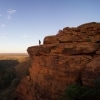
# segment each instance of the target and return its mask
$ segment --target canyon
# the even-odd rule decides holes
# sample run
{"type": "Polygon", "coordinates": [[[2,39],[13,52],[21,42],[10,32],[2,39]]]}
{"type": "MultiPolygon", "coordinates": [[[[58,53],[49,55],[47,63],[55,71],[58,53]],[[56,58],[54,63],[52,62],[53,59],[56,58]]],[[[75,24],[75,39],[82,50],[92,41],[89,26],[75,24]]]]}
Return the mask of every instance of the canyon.
{"type": "Polygon", "coordinates": [[[84,86],[95,87],[96,81],[100,79],[100,23],[92,22],[88,23],[86,23],[76,27],[66,27],[61,30],[59,30],[57,34],[52,36],[46,36],[44,39],[43,44],[36,46],[34,46],[28,47],[27,51],[31,60],[31,65],[29,69],[29,76],[24,77],[21,81],[17,88],[16,92],[17,94],[18,100],[58,100],[59,96],[63,94],[64,89],[69,85],[74,83],[78,83],[83,85],[84,86]]]}

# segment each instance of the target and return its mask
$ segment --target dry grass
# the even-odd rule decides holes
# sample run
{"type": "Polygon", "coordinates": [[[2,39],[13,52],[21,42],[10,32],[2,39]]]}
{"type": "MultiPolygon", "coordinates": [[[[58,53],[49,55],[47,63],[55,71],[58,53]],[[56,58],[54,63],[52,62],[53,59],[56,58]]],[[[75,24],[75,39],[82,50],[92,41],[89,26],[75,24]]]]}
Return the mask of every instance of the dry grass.
{"type": "Polygon", "coordinates": [[[25,60],[28,56],[28,54],[24,53],[0,53],[0,60],[18,60],[16,61],[21,62],[25,60]]]}

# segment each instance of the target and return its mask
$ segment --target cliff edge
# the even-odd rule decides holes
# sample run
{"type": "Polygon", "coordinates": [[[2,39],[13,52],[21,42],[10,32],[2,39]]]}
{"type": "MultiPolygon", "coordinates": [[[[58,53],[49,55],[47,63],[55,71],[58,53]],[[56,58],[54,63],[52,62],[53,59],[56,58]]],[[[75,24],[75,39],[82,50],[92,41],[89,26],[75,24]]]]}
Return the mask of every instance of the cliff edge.
{"type": "Polygon", "coordinates": [[[17,89],[18,100],[57,100],[60,95],[62,95],[63,92],[66,87],[67,86],[73,83],[77,83],[81,84],[85,86],[90,86],[94,87],[96,79],[100,78],[100,23],[92,22],[90,23],[83,24],[77,27],[69,28],[71,27],[66,27],[62,30],[59,31],[57,35],[52,36],[48,36],[44,38],[44,40],[43,45],[28,47],[27,51],[31,59],[31,66],[29,69],[29,76],[23,78],[19,85],[17,89]]]}

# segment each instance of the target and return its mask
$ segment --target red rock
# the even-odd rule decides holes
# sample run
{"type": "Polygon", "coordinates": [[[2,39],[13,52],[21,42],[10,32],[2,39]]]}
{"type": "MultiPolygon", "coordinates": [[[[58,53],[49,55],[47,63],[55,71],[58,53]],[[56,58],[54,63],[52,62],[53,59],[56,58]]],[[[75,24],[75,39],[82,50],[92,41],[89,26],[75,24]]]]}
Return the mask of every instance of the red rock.
{"type": "Polygon", "coordinates": [[[44,38],[44,44],[50,44],[59,43],[59,42],[55,36],[48,36],[44,38]]]}
{"type": "Polygon", "coordinates": [[[100,75],[100,27],[100,23],[96,23],[94,22],[92,23],[87,23],[75,28],[71,28],[67,27],[62,30],[59,31],[57,35],[45,37],[43,45],[29,47],[27,50],[32,62],[31,61],[31,66],[29,70],[29,76],[28,76],[21,81],[17,89],[18,99],[19,100],[57,100],[59,96],[61,96],[62,95],[64,90],[69,84],[78,83],[79,83],[86,86],[96,86],[95,83],[96,79],[98,79],[100,75]]]}
{"type": "Polygon", "coordinates": [[[87,64],[82,76],[83,84],[87,86],[96,86],[96,82],[95,84],[97,78],[98,80],[100,77],[100,56],[99,55],[95,57],[87,64]]]}

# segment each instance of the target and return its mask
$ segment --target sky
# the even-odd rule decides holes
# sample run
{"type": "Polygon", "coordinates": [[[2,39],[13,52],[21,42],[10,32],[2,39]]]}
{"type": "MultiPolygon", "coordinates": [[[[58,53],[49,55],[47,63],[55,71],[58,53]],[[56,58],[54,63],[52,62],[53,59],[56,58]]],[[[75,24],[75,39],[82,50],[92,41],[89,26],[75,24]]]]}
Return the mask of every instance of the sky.
{"type": "Polygon", "coordinates": [[[43,40],[45,36],[54,35],[56,35],[58,31],[63,29],[65,27],[76,27],[82,24],[89,22],[100,22],[100,0],[0,0],[0,53],[26,53],[28,47],[38,45],[39,39],[43,44],[43,40]]]}

